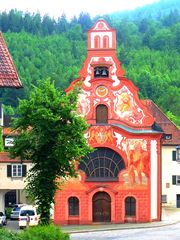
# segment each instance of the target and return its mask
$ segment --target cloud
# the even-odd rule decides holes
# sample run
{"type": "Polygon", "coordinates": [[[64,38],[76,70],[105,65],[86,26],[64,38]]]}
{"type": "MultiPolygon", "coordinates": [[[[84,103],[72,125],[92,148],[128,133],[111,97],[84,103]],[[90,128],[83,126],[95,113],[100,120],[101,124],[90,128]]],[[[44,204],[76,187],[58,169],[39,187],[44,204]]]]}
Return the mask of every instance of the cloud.
{"type": "Polygon", "coordinates": [[[42,15],[47,14],[52,17],[56,17],[60,16],[64,13],[67,17],[69,19],[75,15],[78,16],[82,12],[87,12],[93,17],[99,15],[107,14],[112,12],[125,10],[129,9],[133,9],[137,7],[142,6],[146,4],[159,1],[157,0],[25,0],[0,0],[0,10],[1,12],[5,10],[8,11],[11,9],[16,9],[22,11],[27,11],[33,13],[39,11],[42,15]]]}

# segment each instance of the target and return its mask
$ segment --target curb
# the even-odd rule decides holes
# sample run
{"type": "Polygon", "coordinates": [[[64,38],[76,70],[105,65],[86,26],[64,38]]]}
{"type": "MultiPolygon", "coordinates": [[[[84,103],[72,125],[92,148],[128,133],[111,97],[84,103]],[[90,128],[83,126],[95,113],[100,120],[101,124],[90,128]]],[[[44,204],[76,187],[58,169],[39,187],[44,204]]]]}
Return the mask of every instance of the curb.
{"type": "Polygon", "coordinates": [[[178,221],[175,221],[167,223],[162,223],[161,225],[161,221],[159,225],[151,225],[153,226],[149,225],[144,225],[144,227],[142,223],[142,225],[135,225],[133,226],[129,225],[118,227],[107,228],[93,229],[72,230],[66,231],[66,229],[60,228],[64,231],[62,232],[65,232],[69,234],[85,233],[92,232],[109,231],[125,230],[136,229],[154,228],[169,226],[174,225],[178,223],[180,223],[179,219],[178,221]]]}

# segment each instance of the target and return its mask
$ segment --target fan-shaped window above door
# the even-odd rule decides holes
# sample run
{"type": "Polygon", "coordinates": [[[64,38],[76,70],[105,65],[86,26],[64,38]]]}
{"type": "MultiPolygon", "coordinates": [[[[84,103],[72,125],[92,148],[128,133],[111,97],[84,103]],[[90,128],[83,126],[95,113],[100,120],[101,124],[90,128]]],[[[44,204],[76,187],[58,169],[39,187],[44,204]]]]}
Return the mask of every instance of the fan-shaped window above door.
{"type": "Polygon", "coordinates": [[[116,152],[111,149],[107,148],[97,148],[94,152],[90,153],[86,158],[85,156],[81,162],[80,161],[79,169],[85,172],[86,174],[86,181],[118,181],[118,176],[119,172],[125,168],[125,165],[123,160],[121,156],[116,152]]]}

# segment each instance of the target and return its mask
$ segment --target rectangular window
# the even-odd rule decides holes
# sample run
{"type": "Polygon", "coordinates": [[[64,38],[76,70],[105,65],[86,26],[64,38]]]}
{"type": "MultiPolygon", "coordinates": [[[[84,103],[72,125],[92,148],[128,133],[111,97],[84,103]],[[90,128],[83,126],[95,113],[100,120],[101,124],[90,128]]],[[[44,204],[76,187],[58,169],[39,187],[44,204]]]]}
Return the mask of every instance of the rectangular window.
{"type": "Polygon", "coordinates": [[[161,195],[161,203],[167,203],[167,195],[161,195]]]}
{"type": "Polygon", "coordinates": [[[179,175],[177,176],[176,177],[176,185],[180,185],[180,175],[179,175]]]}
{"type": "Polygon", "coordinates": [[[12,177],[22,177],[22,164],[13,164],[12,167],[12,177]]]}
{"type": "Polygon", "coordinates": [[[11,165],[7,165],[7,177],[26,177],[27,173],[27,166],[24,164],[13,164],[11,165]]]}
{"type": "Polygon", "coordinates": [[[180,185],[180,175],[173,175],[172,178],[172,184],[175,185],[180,185]]]}
{"type": "Polygon", "coordinates": [[[177,147],[176,154],[176,158],[177,156],[176,160],[179,161],[180,161],[180,147],[177,147]]]}
{"type": "Polygon", "coordinates": [[[180,147],[178,146],[175,151],[174,149],[172,152],[172,159],[173,161],[177,161],[180,162],[180,147]]]}
{"type": "Polygon", "coordinates": [[[176,150],[172,151],[172,160],[175,161],[176,161],[176,151],[174,151],[176,150]]]}
{"type": "Polygon", "coordinates": [[[69,203],[69,215],[72,216],[78,216],[79,214],[79,199],[75,197],[70,197],[68,201],[69,203]]]}

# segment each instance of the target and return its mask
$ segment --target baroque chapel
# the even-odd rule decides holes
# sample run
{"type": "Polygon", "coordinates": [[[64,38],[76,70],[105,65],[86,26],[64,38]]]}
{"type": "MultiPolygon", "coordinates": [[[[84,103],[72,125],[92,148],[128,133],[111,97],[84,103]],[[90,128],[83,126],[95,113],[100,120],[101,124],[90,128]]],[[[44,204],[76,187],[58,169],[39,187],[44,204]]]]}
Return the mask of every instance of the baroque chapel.
{"type": "Polygon", "coordinates": [[[89,126],[85,136],[89,145],[95,149],[78,164],[77,178],[73,178],[63,182],[61,189],[57,191],[55,198],[55,205],[54,220],[55,224],[92,224],[98,222],[123,223],[130,222],[147,222],[160,220],[160,155],[162,131],[159,130],[151,113],[141,99],[139,99],[137,87],[130,80],[126,78],[120,62],[117,58],[116,49],[116,31],[110,27],[105,21],[100,19],[94,25],[88,32],[88,43],[87,56],[82,68],[79,72],[79,78],[75,79],[66,90],[67,94],[75,87],[82,86],[78,99],[78,111],[86,120],[89,126]]]}

